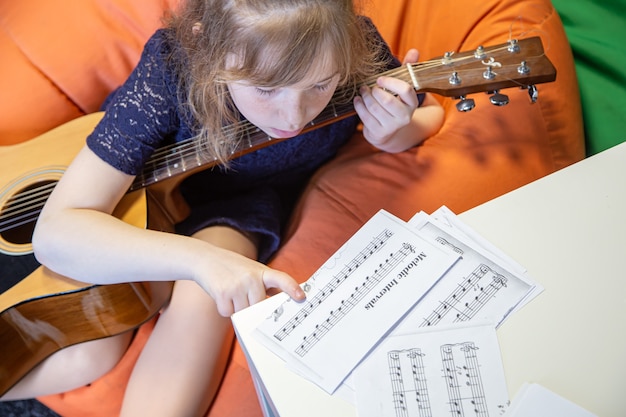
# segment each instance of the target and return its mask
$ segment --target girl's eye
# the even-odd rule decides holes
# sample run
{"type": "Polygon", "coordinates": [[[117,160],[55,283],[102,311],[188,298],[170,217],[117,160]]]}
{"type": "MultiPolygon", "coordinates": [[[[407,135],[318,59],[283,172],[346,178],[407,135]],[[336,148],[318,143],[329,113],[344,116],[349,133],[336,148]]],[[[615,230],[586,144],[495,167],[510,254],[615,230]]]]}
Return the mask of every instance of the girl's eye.
{"type": "Polygon", "coordinates": [[[256,92],[260,95],[265,96],[267,96],[272,95],[275,91],[274,89],[270,89],[266,88],[255,87],[256,92]]]}
{"type": "Polygon", "coordinates": [[[323,83],[325,84],[320,84],[315,86],[315,88],[319,91],[327,91],[330,87],[331,83],[323,83]]]}

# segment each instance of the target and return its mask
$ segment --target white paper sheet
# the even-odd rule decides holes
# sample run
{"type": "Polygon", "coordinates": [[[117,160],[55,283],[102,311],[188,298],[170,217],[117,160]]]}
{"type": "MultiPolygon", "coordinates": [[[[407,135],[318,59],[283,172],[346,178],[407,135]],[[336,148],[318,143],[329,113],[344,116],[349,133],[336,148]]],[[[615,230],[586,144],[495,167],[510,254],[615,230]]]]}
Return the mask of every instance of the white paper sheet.
{"type": "Polygon", "coordinates": [[[471,324],[463,323],[458,325],[428,328],[413,334],[389,337],[382,341],[354,372],[358,417],[457,416],[500,416],[508,406],[508,396],[496,333],[492,323],[471,324]]]}
{"type": "MultiPolygon", "coordinates": [[[[451,234],[483,254],[487,254],[487,256],[505,269],[514,273],[528,282],[532,282],[533,287],[526,296],[511,312],[517,311],[541,293],[544,289],[541,285],[533,281],[529,276],[526,268],[518,263],[489,241],[485,239],[463,222],[449,209],[445,206],[443,206],[430,215],[430,219],[442,229],[450,232],[451,234]]],[[[411,219],[408,223],[412,224],[411,219]]]]}
{"type": "Polygon", "coordinates": [[[571,417],[598,417],[569,400],[568,400],[540,385],[534,384],[525,384],[516,395],[504,417],[554,417],[558,416],[571,417]]]}
{"type": "Polygon", "coordinates": [[[380,340],[427,292],[459,258],[458,254],[424,240],[403,221],[382,210],[370,220],[319,269],[303,286],[308,299],[300,304],[287,299],[259,326],[255,335],[286,362],[290,368],[318,385],[329,393],[333,393],[354,368],[380,340]]]}
{"type": "Polygon", "coordinates": [[[460,255],[460,259],[416,306],[411,311],[394,330],[394,334],[411,333],[417,328],[474,320],[490,320],[496,327],[502,323],[510,313],[522,303],[529,301],[529,294],[536,294],[536,284],[526,276],[518,274],[524,269],[510,261],[489,251],[474,238],[470,229],[460,230],[452,224],[446,228],[429,216],[423,213],[414,217],[409,224],[417,230],[419,235],[460,255]]]}
{"type": "Polygon", "coordinates": [[[543,289],[527,277],[525,269],[459,221],[447,208],[443,207],[431,216],[420,212],[407,223],[382,210],[369,221],[347,242],[302,286],[308,296],[306,302],[296,303],[284,295],[277,309],[256,328],[255,337],[286,362],[290,369],[316,384],[329,393],[335,393],[355,404],[355,384],[353,370],[384,337],[412,334],[426,328],[479,321],[491,323],[494,330],[513,311],[537,295],[543,289]]]}

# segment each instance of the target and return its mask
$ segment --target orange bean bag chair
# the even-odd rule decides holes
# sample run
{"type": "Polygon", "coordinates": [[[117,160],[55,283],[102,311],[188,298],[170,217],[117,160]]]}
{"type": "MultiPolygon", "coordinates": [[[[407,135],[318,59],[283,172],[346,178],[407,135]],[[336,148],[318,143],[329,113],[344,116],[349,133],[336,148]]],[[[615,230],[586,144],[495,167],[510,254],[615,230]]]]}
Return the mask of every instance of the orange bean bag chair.
{"type": "Polygon", "coordinates": [[[0,50],[3,54],[0,75],[0,144],[9,145],[33,138],[63,123],[83,115],[97,111],[108,94],[125,80],[138,61],[145,41],[160,25],[164,10],[176,4],[179,0],[153,0],[138,2],[126,0],[71,0],[59,3],[42,0],[0,1],[0,50]]]}
{"type": "MultiPolygon", "coordinates": [[[[510,38],[541,37],[548,56],[557,69],[557,80],[552,83],[538,85],[539,101],[531,105],[526,91],[515,89],[502,91],[510,96],[510,104],[503,107],[491,106],[485,93],[475,95],[476,108],[468,113],[457,112],[453,98],[440,99],[447,114],[442,130],[419,146],[399,154],[387,154],[375,150],[357,133],[335,159],[322,168],[311,180],[297,207],[282,247],[271,262],[271,266],[283,270],[304,281],[346,240],[381,207],[406,220],[419,210],[432,211],[444,204],[459,213],[582,159],[585,154],[580,102],[572,55],[561,21],[549,0],[442,0],[437,2],[422,0],[366,0],[366,10],[400,59],[409,48],[419,48],[422,60],[442,55],[447,51],[463,51],[505,42],[510,38]]],[[[40,62],[29,62],[30,70],[21,74],[4,64],[1,71],[8,71],[0,82],[6,82],[9,75],[16,78],[40,77],[38,83],[48,87],[35,102],[25,104],[17,116],[40,127],[95,110],[95,104],[122,79],[116,65],[105,68],[82,61],[75,65],[70,55],[84,39],[67,34],[68,26],[57,33],[65,38],[46,38],[44,44],[53,43],[55,53],[46,57],[53,61],[48,68],[40,62]],[[74,86],[62,83],[61,79],[78,82],[77,91],[86,92],[86,96],[73,94],[74,86]],[[60,69],[63,75],[51,75],[50,68],[60,69]],[[33,120],[40,116],[46,121],[33,120]]],[[[66,417],[117,416],[129,372],[153,326],[152,321],[140,328],[130,349],[115,369],[90,385],[67,393],[39,398],[43,403],[66,417]]],[[[126,14],[126,9],[133,10],[132,1],[106,1],[94,4],[115,3],[117,7],[105,11],[113,17],[102,19],[103,7],[94,7],[95,14],[80,14],[86,29],[100,40],[89,47],[107,50],[106,59],[130,62],[136,57],[136,39],[148,37],[148,31],[136,31],[135,24],[145,17],[146,3],[136,7],[143,12],[126,14]],[[134,35],[129,40],[118,34],[117,30],[134,35]]],[[[207,416],[262,416],[261,410],[245,358],[239,345],[235,344],[221,388],[207,416]]],[[[46,8],[51,20],[60,19],[68,12],[56,4],[46,8]]],[[[2,133],[19,131],[18,120],[14,124],[1,122],[2,133]]],[[[37,44],[37,28],[31,28],[30,41],[37,44]]],[[[4,2],[0,7],[9,9],[19,2],[4,2]]],[[[23,56],[18,66],[32,57],[22,49],[23,56]]],[[[0,9],[1,23],[7,23],[5,13],[0,9]]],[[[10,133],[8,141],[20,137],[10,133]]],[[[8,39],[1,39],[3,49],[8,39]]],[[[151,25],[138,25],[143,29],[151,25]]]]}

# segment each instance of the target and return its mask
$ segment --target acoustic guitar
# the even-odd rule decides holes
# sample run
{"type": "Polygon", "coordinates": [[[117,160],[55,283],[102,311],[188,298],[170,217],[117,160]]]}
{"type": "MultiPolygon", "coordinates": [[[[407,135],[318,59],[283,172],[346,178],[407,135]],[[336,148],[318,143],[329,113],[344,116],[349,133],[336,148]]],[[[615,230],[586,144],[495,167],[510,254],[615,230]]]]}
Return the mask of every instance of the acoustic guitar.
{"type": "MultiPolygon", "coordinates": [[[[72,121],[24,143],[0,148],[0,249],[0,395],[9,389],[35,366],[52,354],[70,345],[115,335],[134,329],[155,315],[170,297],[172,283],[148,282],[107,285],[91,285],[61,276],[38,264],[32,254],[32,232],[41,209],[71,160],[84,145],[85,139],[102,117],[102,113],[95,113],[72,121]]],[[[457,108],[461,111],[470,111],[475,104],[467,95],[479,92],[490,92],[492,104],[505,105],[509,99],[498,90],[514,87],[527,89],[533,102],[537,99],[536,84],[551,82],[556,79],[556,70],[544,53],[540,38],[536,37],[461,53],[449,53],[429,61],[406,65],[380,74],[402,79],[413,85],[416,92],[429,92],[443,96],[459,98],[457,108]]],[[[178,190],[178,185],[190,175],[218,163],[207,157],[195,141],[187,140],[157,150],[115,210],[114,215],[133,226],[171,232],[174,224],[187,217],[188,209],[178,190]]],[[[304,131],[311,130],[355,114],[351,98],[339,88],[328,106],[304,131]]],[[[241,139],[233,158],[280,141],[266,136],[262,131],[245,122],[241,139]]],[[[367,84],[375,85],[375,76],[367,84]]]]}

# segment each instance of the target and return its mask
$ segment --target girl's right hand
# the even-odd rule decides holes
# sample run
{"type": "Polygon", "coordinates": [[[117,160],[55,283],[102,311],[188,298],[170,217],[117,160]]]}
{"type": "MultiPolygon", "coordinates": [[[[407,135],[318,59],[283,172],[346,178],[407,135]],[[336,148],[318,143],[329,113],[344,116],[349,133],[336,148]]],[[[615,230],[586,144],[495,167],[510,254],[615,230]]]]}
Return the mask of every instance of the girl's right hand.
{"type": "Polygon", "coordinates": [[[195,281],[215,300],[220,315],[227,317],[236,312],[263,300],[267,297],[267,289],[275,288],[284,292],[297,302],[305,300],[305,294],[295,279],[286,273],[271,268],[237,253],[214,246],[213,256],[207,257],[207,261],[197,274],[195,281]]]}

